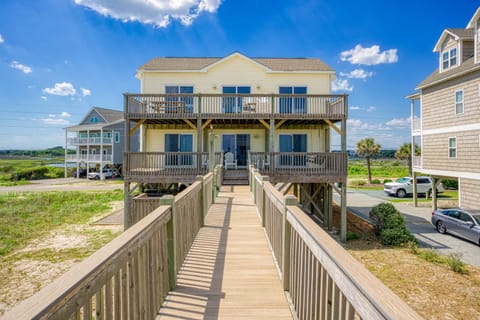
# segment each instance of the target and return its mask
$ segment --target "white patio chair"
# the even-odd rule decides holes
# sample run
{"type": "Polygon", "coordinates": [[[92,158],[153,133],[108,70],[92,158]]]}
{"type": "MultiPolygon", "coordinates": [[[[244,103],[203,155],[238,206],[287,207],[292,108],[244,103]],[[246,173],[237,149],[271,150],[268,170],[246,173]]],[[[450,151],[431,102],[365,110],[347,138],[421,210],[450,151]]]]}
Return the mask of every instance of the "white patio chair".
{"type": "Polygon", "coordinates": [[[234,154],[230,152],[226,152],[228,153],[225,153],[224,158],[225,165],[225,169],[226,171],[229,167],[233,167],[235,169],[237,169],[237,160],[234,159],[234,154]]]}

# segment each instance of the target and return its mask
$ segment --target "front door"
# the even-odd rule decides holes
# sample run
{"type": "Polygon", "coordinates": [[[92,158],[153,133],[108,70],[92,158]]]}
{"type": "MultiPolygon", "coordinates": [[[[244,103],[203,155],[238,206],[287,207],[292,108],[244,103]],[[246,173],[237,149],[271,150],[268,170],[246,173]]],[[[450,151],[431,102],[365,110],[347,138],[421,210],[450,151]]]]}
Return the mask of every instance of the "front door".
{"type": "Polygon", "coordinates": [[[237,161],[237,166],[247,166],[248,162],[248,153],[250,149],[250,134],[224,134],[222,137],[222,149],[224,153],[230,152],[234,154],[234,157],[237,161]]]}
{"type": "MultiPolygon", "coordinates": [[[[165,152],[193,152],[193,135],[189,134],[165,134],[165,152]]],[[[171,155],[166,154],[166,165],[192,165],[192,154],[187,155],[183,154],[171,155]]]]}

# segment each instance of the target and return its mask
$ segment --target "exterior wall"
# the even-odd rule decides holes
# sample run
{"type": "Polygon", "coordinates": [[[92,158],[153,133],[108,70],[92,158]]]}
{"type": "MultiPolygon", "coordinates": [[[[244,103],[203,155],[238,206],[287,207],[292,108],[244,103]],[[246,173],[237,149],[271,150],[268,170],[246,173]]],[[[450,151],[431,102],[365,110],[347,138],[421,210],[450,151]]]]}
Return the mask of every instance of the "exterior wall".
{"type": "Polygon", "coordinates": [[[462,208],[471,209],[479,209],[478,195],[480,194],[480,180],[476,180],[461,178],[463,179],[459,179],[459,204],[462,208]]]}
{"type": "Polygon", "coordinates": [[[330,74],[320,75],[317,73],[266,73],[265,68],[239,56],[232,56],[232,57],[210,68],[207,73],[195,72],[148,73],[142,74],[141,85],[142,93],[155,93],[160,94],[165,93],[165,86],[170,85],[187,85],[194,86],[194,93],[222,93],[222,86],[251,86],[251,94],[262,93],[278,93],[279,86],[306,86],[309,94],[328,94],[330,91],[330,74]]]}
{"type": "Polygon", "coordinates": [[[475,172],[480,174],[480,129],[475,131],[455,132],[423,136],[422,146],[423,168],[426,169],[430,169],[452,171],[475,172]],[[457,141],[457,158],[448,158],[448,137],[456,137],[457,141]]]}
{"type": "Polygon", "coordinates": [[[470,124],[475,124],[480,122],[480,94],[479,90],[480,80],[480,71],[478,71],[459,78],[431,87],[422,90],[422,130],[426,130],[440,128],[470,124]],[[455,91],[464,89],[464,113],[455,115],[455,91]]]}
{"type": "MultiPolygon", "coordinates": [[[[120,123],[113,126],[109,126],[109,130],[112,130],[112,134],[113,156],[113,163],[115,164],[119,164],[123,163],[123,153],[125,142],[124,140],[126,136],[124,133],[124,122],[120,123]],[[119,132],[120,134],[120,140],[117,144],[115,141],[115,132],[119,132]]],[[[138,141],[138,138],[132,141],[130,142],[137,141],[138,141]]],[[[139,150],[137,149],[131,148],[131,150],[139,150]]],[[[128,137],[128,132],[127,135],[128,137]]]]}
{"type": "Polygon", "coordinates": [[[480,19],[476,21],[475,25],[476,29],[475,32],[476,40],[475,38],[476,54],[476,61],[477,63],[480,62],[480,19]]]}
{"type": "MultiPolygon", "coordinates": [[[[451,49],[457,46],[457,41],[450,35],[448,35],[445,39],[441,46],[441,49],[442,53],[443,51],[451,49]]],[[[440,53],[440,60],[441,58],[441,51],[440,53]]]]}
{"type": "Polygon", "coordinates": [[[463,42],[462,53],[462,62],[466,62],[465,61],[473,56],[474,56],[474,42],[472,41],[465,41],[463,42]]]}

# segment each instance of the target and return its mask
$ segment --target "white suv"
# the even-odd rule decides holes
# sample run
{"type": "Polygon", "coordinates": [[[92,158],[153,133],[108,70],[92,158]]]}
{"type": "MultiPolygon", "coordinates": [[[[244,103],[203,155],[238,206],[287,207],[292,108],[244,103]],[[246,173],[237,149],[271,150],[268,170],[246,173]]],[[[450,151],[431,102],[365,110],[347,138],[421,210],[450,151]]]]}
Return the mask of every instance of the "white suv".
{"type": "MultiPolygon", "coordinates": [[[[408,194],[413,194],[413,179],[410,177],[403,177],[394,182],[384,183],[384,190],[387,194],[396,196],[400,198],[404,198],[408,194]]],[[[431,193],[432,187],[432,182],[430,177],[420,176],[422,177],[417,177],[417,194],[431,193]]],[[[444,191],[443,185],[441,182],[437,187],[437,193],[440,193],[444,191]]]]}
{"type": "MultiPolygon", "coordinates": [[[[87,178],[89,179],[93,179],[98,180],[101,178],[99,172],[90,172],[87,174],[87,178]]],[[[102,172],[105,178],[105,179],[114,177],[113,176],[113,173],[111,169],[103,169],[103,171],[102,172]]]]}

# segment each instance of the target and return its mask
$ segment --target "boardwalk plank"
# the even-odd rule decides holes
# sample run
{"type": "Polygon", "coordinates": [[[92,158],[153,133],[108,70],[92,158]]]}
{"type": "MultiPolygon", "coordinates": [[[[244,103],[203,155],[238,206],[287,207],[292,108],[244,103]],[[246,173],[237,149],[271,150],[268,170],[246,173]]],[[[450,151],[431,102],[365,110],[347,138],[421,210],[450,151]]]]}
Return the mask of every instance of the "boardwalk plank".
{"type": "Polygon", "coordinates": [[[160,310],[157,319],[273,319],[292,319],[291,313],[262,228],[248,186],[229,186],[222,188],[216,202],[209,210],[205,225],[199,232],[178,276],[178,285],[175,291],[169,293],[163,306],[160,310]]]}

